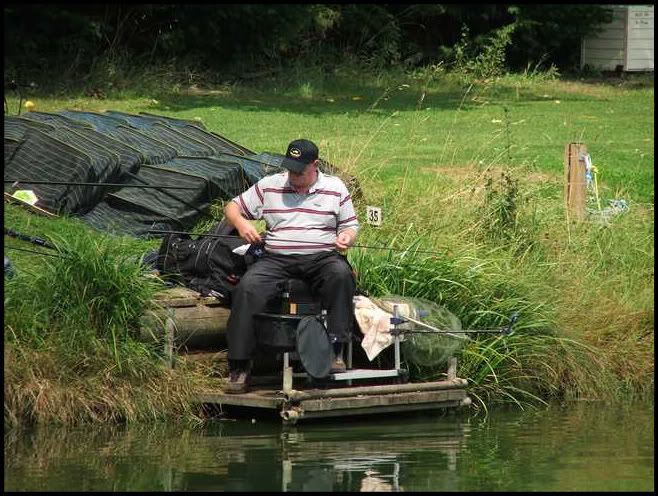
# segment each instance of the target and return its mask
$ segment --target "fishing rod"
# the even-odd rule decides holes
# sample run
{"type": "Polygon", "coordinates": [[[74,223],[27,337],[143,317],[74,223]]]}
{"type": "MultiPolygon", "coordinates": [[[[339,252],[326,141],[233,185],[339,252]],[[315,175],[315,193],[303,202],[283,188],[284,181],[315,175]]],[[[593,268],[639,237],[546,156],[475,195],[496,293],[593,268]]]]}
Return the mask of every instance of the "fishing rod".
{"type": "Polygon", "coordinates": [[[3,248],[7,249],[21,251],[30,253],[35,254],[47,256],[58,258],[66,258],[65,256],[61,255],[54,254],[46,252],[42,252],[16,247],[6,246],[3,248]]]}
{"type": "Polygon", "coordinates": [[[454,334],[500,334],[505,336],[509,336],[513,334],[513,327],[518,319],[518,312],[515,311],[511,314],[509,322],[507,326],[499,329],[464,330],[452,330],[448,331],[440,329],[423,322],[407,316],[392,317],[392,324],[400,324],[408,321],[424,327],[430,330],[413,330],[397,329],[397,332],[405,334],[407,333],[430,334],[443,334],[462,339],[466,339],[466,337],[457,336],[454,334]]]}
{"type": "Polygon", "coordinates": [[[50,181],[26,180],[4,180],[5,185],[11,183],[14,187],[19,184],[44,185],[60,185],[83,186],[101,186],[112,187],[131,188],[152,189],[156,189],[160,190],[165,189],[192,190],[198,190],[198,187],[171,186],[145,185],[138,185],[115,183],[105,183],[83,182],[50,181]]]}
{"type": "MultiPolygon", "coordinates": [[[[158,230],[153,229],[146,231],[150,233],[169,234],[194,235],[211,237],[235,239],[243,239],[239,236],[234,235],[206,234],[195,233],[184,231],[180,231],[158,230]]],[[[370,249],[376,249],[396,251],[400,251],[402,252],[409,251],[409,249],[387,247],[355,244],[350,246],[352,247],[370,249]]],[[[318,243],[315,241],[299,240],[286,239],[280,238],[274,241],[316,244],[318,243]]],[[[437,255],[441,255],[441,253],[436,251],[422,250],[415,250],[414,253],[423,253],[437,255]]]]}
{"type": "Polygon", "coordinates": [[[36,245],[41,246],[48,249],[57,250],[57,248],[44,239],[30,236],[8,228],[4,228],[4,235],[17,239],[29,242],[36,245]]]}
{"type": "MultiPolygon", "coordinates": [[[[7,236],[24,241],[52,250],[59,251],[58,248],[41,238],[33,237],[11,229],[4,228],[4,234],[7,236]]],[[[8,246],[3,247],[6,249],[21,251],[39,255],[49,256],[57,258],[67,258],[65,255],[48,253],[16,247],[8,246]]]]}

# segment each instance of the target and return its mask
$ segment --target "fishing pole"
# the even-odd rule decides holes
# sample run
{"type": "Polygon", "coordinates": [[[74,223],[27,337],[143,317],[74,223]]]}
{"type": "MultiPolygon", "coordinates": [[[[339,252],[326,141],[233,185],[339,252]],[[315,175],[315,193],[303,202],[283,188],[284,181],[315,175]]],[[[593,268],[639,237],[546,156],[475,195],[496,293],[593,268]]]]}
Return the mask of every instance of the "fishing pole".
{"type": "Polygon", "coordinates": [[[27,252],[35,254],[49,256],[57,258],[66,258],[65,256],[61,255],[53,254],[46,252],[42,252],[16,247],[6,246],[3,248],[7,249],[20,251],[27,252]]]}
{"type": "MultiPolygon", "coordinates": [[[[195,233],[184,231],[178,231],[158,230],[153,229],[146,231],[150,233],[169,234],[194,235],[211,237],[235,239],[243,239],[239,236],[234,235],[206,234],[195,233]]],[[[352,247],[370,249],[379,249],[384,250],[399,251],[403,252],[410,251],[409,249],[387,247],[355,244],[350,246],[352,247]]],[[[297,240],[279,238],[279,239],[273,241],[317,244],[317,241],[297,240]]],[[[436,251],[422,250],[414,250],[414,253],[421,253],[437,255],[441,255],[441,253],[436,251]]]]}
{"type": "Polygon", "coordinates": [[[198,190],[198,187],[170,186],[148,185],[139,185],[115,183],[105,183],[83,182],[50,181],[26,180],[4,180],[5,185],[10,183],[14,186],[19,184],[44,185],[60,185],[83,186],[98,186],[113,187],[130,188],[153,189],[167,189],[190,190],[198,190]]]}
{"type": "Polygon", "coordinates": [[[400,316],[392,318],[392,322],[399,324],[405,321],[409,321],[422,326],[430,330],[414,330],[398,329],[398,332],[402,333],[435,334],[443,334],[464,339],[466,337],[457,336],[453,336],[453,334],[500,334],[505,336],[509,336],[513,334],[513,325],[518,321],[518,312],[514,311],[511,316],[507,326],[499,329],[464,330],[452,330],[448,331],[440,329],[423,322],[407,316],[400,316]]]}
{"type": "Polygon", "coordinates": [[[41,238],[33,237],[8,228],[4,228],[4,235],[17,239],[29,242],[33,244],[54,250],[57,250],[57,248],[49,243],[45,240],[41,238]]]}

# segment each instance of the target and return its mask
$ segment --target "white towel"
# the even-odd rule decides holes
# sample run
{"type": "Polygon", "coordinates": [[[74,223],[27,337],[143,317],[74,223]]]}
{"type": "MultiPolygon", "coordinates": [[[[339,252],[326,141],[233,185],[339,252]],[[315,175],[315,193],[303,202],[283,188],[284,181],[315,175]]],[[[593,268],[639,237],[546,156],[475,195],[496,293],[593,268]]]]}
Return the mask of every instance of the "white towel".
{"type": "MultiPolygon", "coordinates": [[[[391,325],[390,320],[393,316],[392,314],[384,311],[369,299],[367,297],[359,295],[354,297],[355,311],[355,316],[363,336],[361,344],[370,362],[383,350],[389,346],[394,342],[394,338],[390,333],[391,325]]],[[[403,334],[399,337],[403,340],[403,334]]]]}

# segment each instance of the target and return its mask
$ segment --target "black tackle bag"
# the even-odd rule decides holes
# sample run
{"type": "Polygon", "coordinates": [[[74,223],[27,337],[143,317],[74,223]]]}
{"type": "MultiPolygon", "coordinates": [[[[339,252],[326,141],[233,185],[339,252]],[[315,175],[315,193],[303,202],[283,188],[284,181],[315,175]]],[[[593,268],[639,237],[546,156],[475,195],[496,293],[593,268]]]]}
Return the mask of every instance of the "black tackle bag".
{"type": "Polygon", "coordinates": [[[237,235],[236,230],[228,229],[224,220],[213,230],[212,234],[219,234],[223,237],[199,235],[195,240],[189,234],[169,234],[164,237],[159,249],[155,267],[162,275],[176,278],[186,286],[206,296],[215,296],[229,306],[233,290],[250,265],[262,254],[262,248],[252,245],[244,256],[233,253],[234,249],[247,243],[237,235]]]}

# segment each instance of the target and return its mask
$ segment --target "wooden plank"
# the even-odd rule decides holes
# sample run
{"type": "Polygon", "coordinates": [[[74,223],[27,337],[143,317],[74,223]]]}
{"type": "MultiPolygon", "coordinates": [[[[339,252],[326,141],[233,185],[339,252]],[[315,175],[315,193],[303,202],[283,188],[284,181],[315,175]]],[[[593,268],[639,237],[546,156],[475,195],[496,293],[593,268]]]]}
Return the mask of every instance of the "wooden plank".
{"type": "Polygon", "coordinates": [[[373,395],[315,399],[301,401],[298,406],[305,413],[315,411],[346,410],[361,408],[371,408],[385,406],[389,407],[416,404],[423,404],[452,401],[460,401],[467,396],[466,391],[461,390],[444,390],[432,391],[412,392],[393,394],[373,395]]]}
{"type": "Polygon", "coordinates": [[[141,338],[147,341],[160,340],[164,338],[165,322],[169,319],[173,320],[174,330],[174,341],[177,347],[185,347],[189,349],[200,349],[215,348],[221,346],[225,340],[225,336],[228,319],[230,315],[230,309],[223,306],[221,302],[213,297],[204,297],[197,292],[185,287],[174,287],[161,292],[154,298],[156,308],[148,312],[142,317],[140,334],[141,338]]]}
{"type": "MultiPolygon", "coordinates": [[[[285,396],[278,387],[281,381],[280,376],[275,376],[279,379],[278,384],[266,386],[262,383],[260,388],[254,388],[250,391],[241,395],[227,395],[232,398],[239,396],[263,396],[267,397],[280,396],[294,403],[317,399],[348,397],[360,397],[393,394],[414,393],[438,391],[449,391],[454,390],[463,391],[468,381],[459,377],[452,381],[436,381],[419,383],[393,384],[374,386],[361,386],[330,389],[293,390],[285,396]]],[[[217,398],[224,397],[226,393],[220,392],[225,382],[220,379],[216,379],[212,390],[203,390],[198,393],[210,398],[214,394],[217,398]]],[[[256,376],[252,379],[262,378],[260,376],[256,376]]]]}
{"type": "MultiPolygon", "coordinates": [[[[197,403],[213,404],[228,407],[232,406],[257,408],[271,411],[277,410],[285,423],[293,424],[302,419],[352,416],[369,414],[390,413],[413,411],[423,411],[436,409],[455,408],[468,405],[471,401],[464,388],[455,388],[453,383],[452,388],[432,390],[422,390],[373,394],[358,394],[358,390],[367,390],[373,387],[364,386],[360,388],[343,388],[347,390],[357,390],[357,393],[346,396],[322,397],[310,396],[303,400],[287,398],[280,389],[256,389],[244,394],[227,394],[211,389],[202,390],[194,396],[197,403]]],[[[223,385],[223,381],[217,380],[218,389],[223,385]]],[[[418,389],[426,382],[413,385],[418,389]]],[[[460,384],[467,384],[465,380],[459,379],[460,384]]]]}
{"type": "Polygon", "coordinates": [[[450,357],[448,360],[448,369],[447,376],[448,380],[453,381],[457,378],[457,361],[456,357],[450,357]]]}
{"type": "Polygon", "coordinates": [[[382,413],[427,410],[442,408],[455,408],[468,403],[468,397],[466,391],[462,389],[415,392],[369,396],[358,396],[306,400],[294,405],[288,403],[280,392],[269,390],[254,391],[242,394],[228,394],[213,392],[202,392],[194,396],[197,403],[220,405],[224,407],[231,406],[259,408],[269,410],[280,410],[280,414],[285,420],[294,422],[299,419],[303,419],[382,413]]]}
{"type": "Polygon", "coordinates": [[[227,394],[219,392],[201,392],[195,395],[195,401],[200,403],[235,406],[252,407],[270,409],[280,409],[286,400],[279,392],[270,390],[256,390],[247,393],[239,394],[227,394]]]}
{"type": "Polygon", "coordinates": [[[208,296],[203,296],[199,293],[186,287],[174,287],[161,292],[156,295],[154,299],[157,303],[167,307],[178,307],[204,305],[207,306],[222,306],[222,303],[216,298],[208,296]]]}
{"type": "Polygon", "coordinates": [[[175,320],[176,325],[181,331],[183,327],[189,332],[208,332],[221,333],[225,332],[228,318],[230,314],[230,310],[223,307],[216,307],[200,305],[199,306],[170,308],[175,320]]]}
{"type": "Polygon", "coordinates": [[[393,394],[407,392],[416,392],[453,389],[460,389],[467,385],[466,379],[456,378],[454,380],[438,381],[418,383],[393,384],[374,386],[362,386],[328,389],[316,389],[303,391],[297,390],[293,390],[288,393],[288,398],[292,401],[302,401],[312,399],[319,399],[331,397],[335,398],[340,397],[393,394]]]}
{"type": "Polygon", "coordinates": [[[155,300],[159,303],[164,306],[169,308],[188,307],[206,306],[209,307],[222,307],[222,304],[216,298],[210,297],[194,297],[190,298],[180,298],[169,300],[164,299],[162,300],[155,300]]]}
{"type": "Polygon", "coordinates": [[[175,325],[172,319],[168,318],[165,324],[165,341],[164,346],[165,358],[165,362],[168,369],[173,369],[174,340],[175,342],[175,325]]]}

